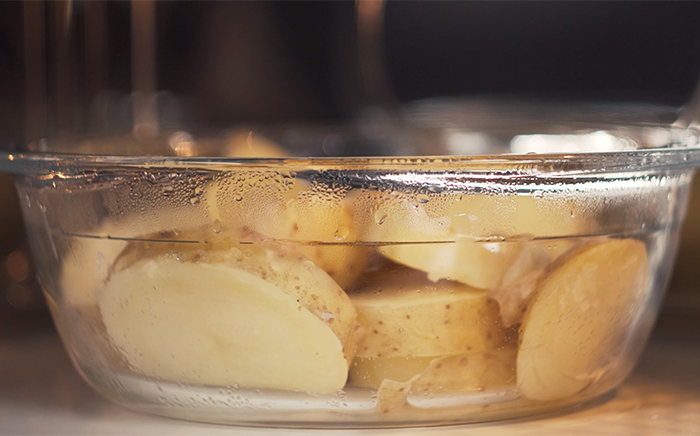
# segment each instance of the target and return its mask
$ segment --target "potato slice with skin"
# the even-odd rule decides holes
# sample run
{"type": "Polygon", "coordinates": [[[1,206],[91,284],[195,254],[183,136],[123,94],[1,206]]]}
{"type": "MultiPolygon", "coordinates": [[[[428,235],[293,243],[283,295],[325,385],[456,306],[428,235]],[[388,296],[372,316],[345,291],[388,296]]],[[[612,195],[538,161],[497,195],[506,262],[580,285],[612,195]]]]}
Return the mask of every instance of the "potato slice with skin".
{"type": "Polygon", "coordinates": [[[465,237],[457,237],[454,243],[421,244],[417,245],[396,245],[381,247],[380,252],[389,258],[399,263],[427,272],[429,280],[436,281],[443,279],[454,280],[482,289],[493,289],[498,287],[510,266],[518,257],[522,248],[522,243],[494,243],[484,244],[476,243],[473,239],[465,237]]]}
{"type": "MultiPolygon", "coordinates": [[[[274,285],[293,296],[299,303],[325,322],[344,343],[357,346],[358,339],[353,336],[364,334],[364,331],[356,321],[357,313],[346,293],[328,275],[291,246],[267,242],[239,244],[238,239],[225,233],[215,234],[206,228],[189,229],[175,234],[145,235],[144,240],[131,242],[129,246],[115,262],[113,269],[114,273],[127,269],[142,259],[169,256],[184,262],[223,264],[233,268],[241,269],[274,285]],[[159,237],[167,239],[158,242],[159,237]]],[[[353,358],[348,348],[348,362],[353,358]]]]}
{"type": "MultiPolygon", "coordinates": [[[[455,394],[507,388],[515,383],[516,376],[515,372],[516,352],[515,347],[509,347],[501,350],[484,353],[468,353],[459,355],[434,358],[430,360],[423,370],[415,375],[409,381],[398,381],[388,378],[381,381],[377,391],[378,405],[381,414],[390,414],[405,408],[410,404],[409,397],[420,401],[421,398],[432,398],[439,395],[455,394]]],[[[351,380],[355,379],[351,370],[351,380]]]]}
{"type": "Polygon", "coordinates": [[[342,288],[349,288],[365,270],[372,248],[352,244],[360,239],[353,221],[352,199],[355,194],[343,189],[334,192],[333,188],[322,187],[318,184],[312,184],[287,203],[290,217],[294,224],[288,239],[299,241],[318,241],[326,244],[311,245],[299,244],[296,249],[330,275],[342,288]],[[330,242],[348,245],[326,245],[330,242]]]}
{"type": "Polygon", "coordinates": [[[426,279],[426,274],[416,270],[404,269],[374,282],[357,293],[351,294],[351,299],[358,313],[358,322],[367,330],[367,336],[356,355],[367,358],[388,357],[419,357],[455,354],[495,349],[505,343],[509,333],[501,325],[496,302],[489,299],[487,293],[455,282],[445,281],[434,283],[426,279]]]}
{"type": "Polygon", "coordinates": [[[354,194],[346,189],[339,189],[298,179],[292,181],[290,185],[280,189],[274,181],[261,182],[257,179],[252,186],[243,185],[245,192],[233,193],[224,181],[210,185],[205,196],[205,202],[213,222],[218,223],[226,232],[235,233],[255,232],[264,238],[295,244],[297,250],[325,271],[343,288],[350,288],[364,271],[372,248],[352,244],[360,239],[354,224],[352,202],[354,194]]]}
{"type": "Polygon", "coordinates": [[[379,250],[387,257],[399,263],[427,272],[430,280],[451,279],[482,289],[496,289],[502,286],[505,275],[527,245],[540,244],[549,252],[549,256],[554,259],[571,247],[568,241],[552,242],[522,242],[532,237],[577,235],[585,226],[586,219],[573,213],[565,200],[516,195],[461,195],[451,199],[440,195],[420,197],[393,193],[382,195],[373,194],[369,202],[375,205],[374,215],[382,217],[381,226],[367,218],[361,220],[368,239],[380,241],[429,242],[434,244],[405,244],[384,246],[379,250]],[[476,242],[487,238],[493,238],[495,242],[476,242]],[[508,242],[498,242],[499,238],[512,239],[508,242]]]}
{"type": "Polygon", "coordinates": [[[331,392],[341,389],[345,383],[347,366],[341,341],[324,322],[300,304],[295,298],[268,282],[245,271],[221,264],[183,263],[173,259],[159,258],[154,260],[144,260],[114,275],[100,296],[100,306],[109,336],[134,368],[146,375],[176,381],[214,385],[239,385],[244,387],[331,392]]]}
{"type": "Polygon", "coordinates": [[[348,364],[361,337],[361,328],[355,322],[355,311],[346,295],[329,276],[299,254],[246,246],[241,250],[207,252],[194,246],[173,254],[162,254],[166,249],[144,250],[156,255],[132,262],[123,259],[113,273],[105,289],[98,294],[100,306],[108,333],[133,366],[146,375],[181,381],[217,385],[239,384],[246,387],[300,390],[328,393],[342,388],[347,377],[348,364]]]}
{"type": "Polygon", "coordinates": [[[541,244],[530,244],[525,246],[518,257],[505,274],[501,286],[494,290],[490,291],[490,296],[499,303],[499,312],[503,325],[507,327],[520,323],[527,306],[527,303],[533,294],[538,284],[543,277],[552,261],[549,251],[541,244]]]}
{"type": "MultiPolygon", "coordinates": [[[[319,185],[295,178],[291,188],[284,193],[284,198],[274,196],[266,201],[257,201],[255,192],[235,194],[251,205],[232,204],[225,194],[225,190],[210,185],[206,202],[213,220],[227,227],[251,230],[273,239],[302,241],[297,250],[325,271],[343,288],[350,287],[364,270],[370,252],[370,248],[348,245],[328,245],[314,243],[342,242],[358,240],[352,218],[352,199],[338,199],[347,195],[347,190],[319,189],[319,185]],[[246,213],[236,214],[237,206],[242,206],[246,213]],[[305,246],[303,242],[312,242],[305,246]]],[[[227,140],[226,155],[234,157],[282,158],[290,156],[279,145],[251,131],[240,129],[231,133],[227,140]]],[[[257,189],[270,190],[272,183],[264,184],[257,189]]]]}
{"type": "Polygon", "coordinates": [[[648,265],[645,244],[635,239],[621,239],[583,246],[561,259],[541,283],[523,318],[517,362],[518,388],[525,397],[536,400],[553,400],[571,396],[586,388],[604,373],[620,356],[624,342],[646,290],[648,265]]]}
{"type": "Polygon", "coordinates": [[[480,353],[466,353],[453,356],[442,356],[407,358],[400,357],[378,358],[356,358],[350,366],[349,383],[357,386],[377,389],[385,379],[400,382],[408,382],[417,375],[422,375],[411,382],[411,393],[424,394],[443,392],[478,391],[515,383],[516,346],[509,346],[501,349],[480,353]]]}
{"type": "MultiPolygon", "coordinates": [[[[175,209],[154,209],[147,218],[138,214],[122,217],[118,220],[112,219],[105,219],[99,228],[88,233],[95,236],[76,239],[72,242],[71,247],[62,260],[60,285],[63,299],[67,304],[76,307],[96,306],[97,302],[95,291],[103,287],[115,260],[128,244],[127,239],[179,227],[175,209]]],[[[206,214],[201,209],[193,209],[188,212],[181,210],[179,215],[187,215],[188,219],[195,225],[201,225],[207,222],[206,214]]]]}

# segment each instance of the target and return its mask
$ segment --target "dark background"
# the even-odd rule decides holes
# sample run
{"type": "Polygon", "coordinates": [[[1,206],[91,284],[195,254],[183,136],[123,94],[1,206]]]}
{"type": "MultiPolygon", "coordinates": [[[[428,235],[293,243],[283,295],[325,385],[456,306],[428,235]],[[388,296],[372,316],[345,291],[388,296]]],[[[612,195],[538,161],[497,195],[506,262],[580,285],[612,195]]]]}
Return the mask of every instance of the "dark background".
{"type": "MultiPolygon", "coordinates": [[[[378,46],[383,48],[384,91],[390,104],[441,96],[513,95],[539,98],[638,101],[676,105],[687,102],[700,75],[700,33],[696,23],[700,13],[699,2],[387,2],[378,46]]],[[[185,101],[185,119],[197,123],[225,124],[244,121],[322,121],[351,119],[379,97],[366,87],[358,57],[354,2],[162,2],[156,2],[157,86],[185,101]]],[[[73,4],[74,27],[66,39],[77,54],[74,58],[76,83],[63,85],[56,80],[57,34],[55,2],[47,2],[45,21],[47,101],[54,101],[59,90],[71,87],[71,95],[84,107],[88,107],[98,91],[131,92],[130,2],[77,2],[73,4]],[[81,68],[97,38],[103,65],[99,74],[81,68]],[[93,35],[97,8],[106,16],[96,39],[93,35]]],[[[29,83],[25,83],[24,34],[23,3],[0,1],[0,136],[21,136],[23,95],[29,83]]]]}

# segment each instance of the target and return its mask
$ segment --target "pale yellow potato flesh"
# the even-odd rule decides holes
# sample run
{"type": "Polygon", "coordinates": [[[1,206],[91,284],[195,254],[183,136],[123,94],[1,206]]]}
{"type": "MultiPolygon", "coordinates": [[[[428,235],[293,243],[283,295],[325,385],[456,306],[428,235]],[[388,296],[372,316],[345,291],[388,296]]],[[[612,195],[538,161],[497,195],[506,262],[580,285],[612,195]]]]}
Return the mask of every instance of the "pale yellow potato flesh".
{"type": "Polygon", "coordinates": [[[512,264],[518,257],[522,248],[522,243],[494,243],[485,245],[476,243],[473,239],[464,237],[457,237],[454,243],[410,245],[396,245],[381,247],[380,252],[392,260],[401,264],[427,272],[429,280],[436,281],[441,279],[454,280],[478,288],[486,290],[498,288],[504,276],[512,264]]]}
{"type": "Polygon", "coordinates": [[[577,235],[588,225],[585,217],[576,215],[566,201],[517,195],[469,195],[446,197],[425,195],[418,200],[405,194],[381,194],[371,193],[363,201],[374,204],[374,211],[361,220],[367,239],[381,241],[396,241],[404,244],[382,246],[379,251],[393,261],[427,272],[431,280],[447,279],[459,281],[478,288],[492,290],[502,286],[505,277],[526,246],[531,245],[541,245],[545,248],[550,258],[554,259],[571,247],[570,241],[524,242],[534,237],[556,237],[577,235]],[[406,242],[432,242],[427,244],[406,244],[406,242]]]}
{"type": "Polygon", "coordinates": [[[358,313],[358,322],[367,330],[367,335],[356,356],[366,358],[391,357],[417,357],[450,355],[495,349],[508,341],[508,333],[500,323],[497,303],[489,298],[487,293],[456,282],[446,281],[432,282],[420,271],[403,269],[376,280],[358,292],[349,295],[358,313]]]}
{"type": "Polygon", "coordinates": [[[539,285],[522,321],[517,366],[517,384],[522,395],[533,400],[556,400],[577,394],[603,375],[620,357],[624,347],[624,341],[633,325],[635,314],[639,313],[647,285],[647,255],[644,243],[633,239],[621,239],[583,246],[563,258],[539,285]]]}
{"type": "Polygon", "coordinates": [[[344,190],[335,191],[322,184],[314,184],[297,179],[282,183],[279,176],[265,174],[245,183],[233,185],[230,180],[220,180],[208,186],[205,196],[205,201],[211,220],[227,232],[243,235],[253,235],[257,238],[289,243],[294,245],[298,251],[325,271],[343,288],[349,288],[363,272],[371,252],[370,248],[353,244],[360,240],[353,221],[352,194],[344,190]]]}
{"type": "Polygon", "coordinates": [[[136,213],[115,219],[105,219],[98,229],[84,232],[95,237],[74,238],[68,251],[63,257],[61,266],[60,285],[63,301],[70,306],[79,307],[95,306],[97,302],[95,294],[97,290],[103,287],[113,264],[121,252],[127,247],[129,239],[138,238],[144,235],[164,231],[169,231],[181,227],[177,224],[185,221],[194,226],[206,224],[207,216],[200,208],[187,211],[178,211],[171,209],[153,209],[146,217],[136,213]],[[181,215],[187,215],[187,219],[182,219],[181,215]]]}
{"type": "Polygon", "coordinates": [[[160,257],[174,258],[183,263],[208,264],[216,265],[221,264],[233,269],[240,269],[277,287],[290,295],[303,306],[327,324],[344,345],[348,362],[352,359],[355,350],[365,332],[356,321],[357,315],[356,311],[347,295],[330,276],[292,247],[262,242],[251,244],[241,244],[239,240],[222,234],[214,235],[205,228],[187,229],[178,235],[168,235],[171,239],[155,242],[151,241],[157,235],[148,235],[143,242],[132,242],[116,261],[113,267],[114,273],[125,270],[143,259],[152,259],[160,257]],[[188,241],[204,241],[197,244],[188,241]]]}
{"type": "MultiPolygon", "coordinates": [[[[235,242],[222,237],[198,244],[170,242],[132,242],[116,262],[106,287],[98,293],[99,305],[108,334],[115,345],[138,371],[150,376],[186,382],[219,385],[237,384],[247,387],[309,391],[326,393],[338,391],[345,383],[349,364],[364,333],[360,325],[356,323],[356,312],[346,294],[327,274],[295,250],[244,245],[237,249],[235,242]]],[[[183,233],[178,237],[187,239],[197,235],[196,231],[183,233]]]]}
{"type": "Polygon", "coordinates": [[[360,240],[353,221],[352,194],[342,191],[334,194],[311,184],[287,203],[290,217],[294,224],[289,238],[296,241],[308,241],[326,243],[313,245],[301,244],[296,246],[297,250],[326,272],[343,288],[348,288],[353,285],[366,268],[371,248],[352,244],[360,240]]]}
{"type": "Polygon", "coordinates": [[[183,382],[222,386],[237,385],[244,387],[307,391],[329,393],[342,389],[347,377],[347,365],[340,340],[324,321],[304,307],[292,296],[273,284],[245,271],[222,264],[184,263],[167,257],[141,261],[113,275],[99,298],[103,320],[110,338],[135,369],[148,376],[183,382]]]}

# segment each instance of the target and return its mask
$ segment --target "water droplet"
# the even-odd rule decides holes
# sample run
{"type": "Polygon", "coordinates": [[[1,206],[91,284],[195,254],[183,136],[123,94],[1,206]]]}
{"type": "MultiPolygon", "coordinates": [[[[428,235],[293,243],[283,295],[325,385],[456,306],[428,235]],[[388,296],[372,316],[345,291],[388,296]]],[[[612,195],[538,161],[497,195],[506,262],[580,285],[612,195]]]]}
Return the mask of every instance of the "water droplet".
{"type": "Polygon", "coordinates": [[[217,219],[218,220],[215,220],[213,224],[213,228],[212,228],[215,233],[218,234],[222,232],[223,228],[221,221],[217,219]]]}
{"type": "Polygon", "coordinates": [[[334,235],[335,239],[340,241],[346,239],[350,232],[350,228],[344,225],[341,225],[336,231],[334,235]]]}
{"type": "Polygon", "coordinates": [[[374,215],[375,221],[377,225],[382,225],[385,221],[388,215],[384,211],[380,210],[377,210],[374,215]]]}
{"type": "Polygon", "coordinates": [[[539,190],[537,190],[531,193],[532,197],[536,199],[540,199],[543,198],[544,194],[543,191],[539,190]]]}
{"type": "Polygon", "coordinates": [[[315,266],[315,265],[312,261],[308,260],[305,260],[303,263],[304,268],[308,270],[312,270],[315,266]]]}
{"type": "Polygon", "coordinates": [[[234,200],[239,202],[243,200],[243,197],[242,196],[238,194],[234,194],[232,197],[234,200]]]}
{"type": "Polygon", "coordinates": [[[423,204],[428,202],[431,199],[427,196],[429,195],[423,194],[422,193],[417,195],[416,194],[416,199],[418,202],[423,204]]]}

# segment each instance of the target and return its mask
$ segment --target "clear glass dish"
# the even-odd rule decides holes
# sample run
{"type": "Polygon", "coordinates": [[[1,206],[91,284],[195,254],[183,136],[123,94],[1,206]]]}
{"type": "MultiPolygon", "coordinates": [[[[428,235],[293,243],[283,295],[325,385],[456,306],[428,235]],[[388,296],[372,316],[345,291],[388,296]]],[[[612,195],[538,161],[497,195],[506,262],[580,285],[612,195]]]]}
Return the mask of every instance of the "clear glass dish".
{"type": "Polygon", "coordinates": [[[490,128],[435,127],[270,129],[266,135],[236,131],[208,138],[175,131],[152,140],[63,138],[0,154],[0,169],[14,174],[42,287],[65,345],[80,375],[104,397],[133,410],[198,421],[266,426],[345,427],[413,426],[500,420],[555,410],[596,398],[620,385],[633,368],[653,324],[671,270],[694,169],[700,162],[697,132],[659,123],[625,124],[538,123],[524,119],[490,128]],[[414,156],[334,157],[351,150],[411,152],[414,156]],[[320,158],[291,157],[318,154],[320,158]]]}

